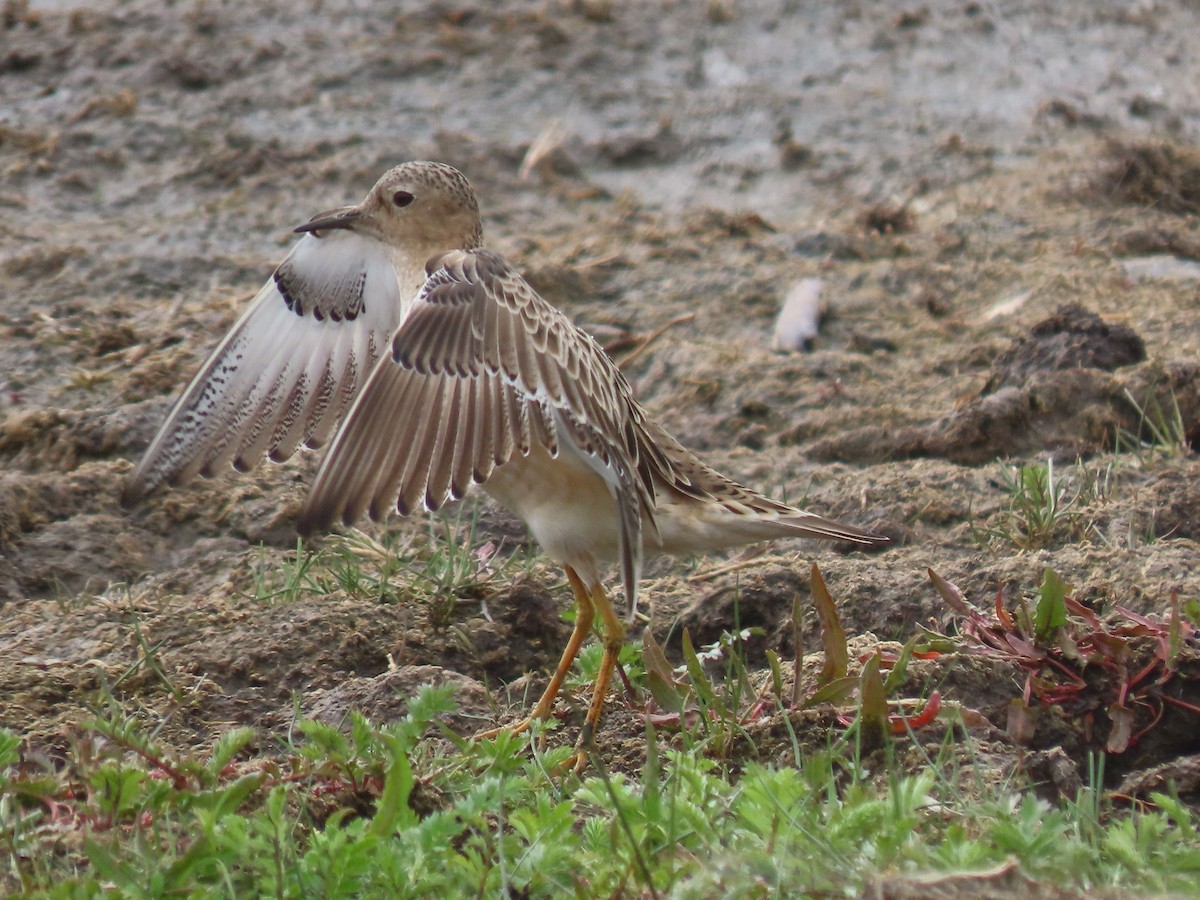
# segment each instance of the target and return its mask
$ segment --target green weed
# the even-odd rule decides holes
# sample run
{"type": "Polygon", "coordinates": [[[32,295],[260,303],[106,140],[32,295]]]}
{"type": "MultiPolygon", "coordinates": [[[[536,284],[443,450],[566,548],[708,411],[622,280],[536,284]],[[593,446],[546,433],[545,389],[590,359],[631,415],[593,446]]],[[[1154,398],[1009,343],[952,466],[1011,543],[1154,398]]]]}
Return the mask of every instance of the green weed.
{"type": "Polygon", "coordinates": [[[1075,464],[1060,472],[1050,457],[1043,463],[1002,468],[1000,481],[1008,496],[1007,505],[993,525],[981,526],[972,521],[971,530],[976,543],[985,548],[996,544],[1011,545],[1023,550],[1043,548],[1065,539],[1076,540],[1086,539],[1107,542],[1109,538],[1097,523],[1104,506],[1117,496],[1121,479],[1121,456],[1109,456],[1094,460],[1076,459],[1075,464]]]}
{"type": "Polygon", "coordinates": [[[462,508],[428,519],[425,530],[387,531],[377,538],[355,528],[344,534],[331,535],[315,546],[298,541],[295,549],[277,559],[263,547],[252,579],[251,596],[258,601],[286,604],[313,597],[323,598],[334,595],[381,602],[414,602],[425,606],[435,627],[447,627],[464,598],[482,599],[497,585],[509,585],[517,575],[535,570],[538,565],[525,551],[506,553],[498,544],[476,538],[477,508],[462,508]]]}
{"type": "Polygon", "coordinates": [[[1041,800],[1016,780],[987,786],[950,754],[913,775],[890,770],[881,778],[837,752],[812,753],[787,768],[748,763],[735,778],[712,758],[682,750],[661,750],[654,728],[647,728],[647,757],[640,771],[577,777],[554,775],[572,751],[531,749],[528,735],[466,744],[446,754],[422,739],[451,704],[446,690],[427,688],[412,699],[406,718],[382,727],[355,716],[341,728],[301,721],[292,740],[273,748],[248,729],[236,729],[196,756],[174,754],[124,722],[94,722],[85,740],[57,764],[41,763],[14,732],[0,731],[0,889],[38,896],[396,897],[461,896],[801,896],[860,893],[888,880],[909,879],[934,891],[941,881],[983,885],[1003,871],[1048,889],[1189,893],[1200,870],[1200,835],[1194,814],[1171,795],[1157,794],[1141,811],[1121,812],[1095,790],[1057,807],[1041,800]],[[974,777],[975,790],[959,789],[974,777]]]}
{"type": "Polygon", "coordinates": [[[1133,432],[1119,428],[1115,437],[1115,452],[1132,454],[1141,464],[1158,455],[1175,458],[1188,455],[1190,451],[1186,428],[1178,401],[1173,390],[1170,396],[1170,404],[1166,409],[1153,392],[1144,404],[1140,404],[1126,388],[1124,396],[1139,416],[1138,428],[1133,432]]]}

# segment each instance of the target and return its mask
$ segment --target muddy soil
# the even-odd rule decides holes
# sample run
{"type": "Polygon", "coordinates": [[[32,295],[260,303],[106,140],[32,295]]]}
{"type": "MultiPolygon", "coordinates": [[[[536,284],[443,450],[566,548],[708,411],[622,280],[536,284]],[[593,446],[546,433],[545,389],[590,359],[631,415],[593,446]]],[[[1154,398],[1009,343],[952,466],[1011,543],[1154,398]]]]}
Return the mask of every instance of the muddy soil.
{"type": "MultiPolygon", "coordinates": [[[[6,2],[0,22],[0,719],[48,752],[60,750],[110,691],[181,750],[206,744],[232,723],[283,732],[299,710],[338,722],[351,707],[388,720],[420,683],[459,684],[459,732],[513,720],[536,697],[568,634],[569,589],[511,517],[476,497],[433,524],[421,516],[365,531],[417,561],[375,588],[298,576],[293,521],[316,463],[313,456],[156,494],[135,510],[119,508],[119,487],[181,387],[286,250],[291,227],[318,211],[358,200],[383,170],[408,158],[440,159],[461,168],[478,188],[489,244],[512,258],[536,287],[610,347],[648,407],[683,441],[724,471],[769,493],[894,537],[879,554],[798,541],[717,558],[651,562],[644,595],[653,628],[676,663],[682,625],[702,644],[739,625],[761,628],[748,650],[755,664],[769,647],[792,659],[792,598],[809,596],[809,564],[818,562],[858,648],[959,627],[927,577],[927,566],[956,583],[978,608],[1032,601],[1049,566],[1086,608],[1160,616],[1200,599],[1200,234],[1197,227],[1200,60],[1192,51],[1195,8],[1181,2],[726,2],[290,3],[6,2]],[[1015,467],[1050,461],[1074,503],[1049,532],[1032,536],[1007,487],[1015,467]],[[790,285],[820,276],[828,309],[811,352],[772,352],[772,321],[790,285]],[[431,589],[428,572],[448,545],[478,568],[431,589]]],[[[1008,713],[1028,674],[1011,658],[950,652],[911,668],[905,696],[939,690],[1000,774],[1020,763],[1068,795],[1087,751],[1103,748],[1112,728],[1100,690],[1012,729],[1008,713]]],[[[1196,716],[1168,703],[1163,721],[1118,755],[1108,774],[1147,791],[1195,769],[1196,716]]],[[[644,733],[640,708],[615,696],[600,745],[636,766],[644,733]]],[[[754,754],[785,759],[792,751],[776,720],[762,723],[754,754]]],[[[1186,652],[1168,689],[1194,704],[1196,666],[1186,652]]],[[[816,745],[837,721],[824,714],[797,720],[816,745]]],[[[586,694],[576,685],[559,705],[575,723],[586,694]]],[[[1136,710],[1135,732],[1151,726],[1149,708],[1136,710]]],[[[804,632],[810,659],[819,645],[811,622],[804,632]]],[[[369,582],[379,558],[359,555],[369,582]]]]}

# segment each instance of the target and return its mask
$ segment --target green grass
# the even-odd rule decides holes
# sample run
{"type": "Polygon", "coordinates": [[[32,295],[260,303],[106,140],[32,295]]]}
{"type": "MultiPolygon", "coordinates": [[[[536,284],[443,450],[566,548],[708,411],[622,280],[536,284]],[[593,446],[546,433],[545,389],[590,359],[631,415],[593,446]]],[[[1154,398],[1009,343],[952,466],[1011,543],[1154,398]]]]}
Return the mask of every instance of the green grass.
{"type": "Polygon", "coordinates": [[[475,533],[478,508],[461,506],[454,511],[430,517],[424,530],[386,531],[378,538],[356,529],[326,537],[314,545],[298,540],[295,549],[280,556],[262,548],[249,593],[259,602],[287,604],[307,598],[342,596],[390,603],[402,600],[425,606],[435,627],[445,627],[453,618],[457,605],[466,598],[477,598],[511,584],[515,576],[541,570],[543,562],[521,549],[511,553],[493,542],[480,540],[475,533]]]}
{"type": "Polygon", "coordinates": [[[1118,493],[1123,457],[1119,454],[1109,454],[1094,460],[1076,459],[1075,463],[1064,470],[1058,469],[1050,457],[1043,463],[1001,467],[1000,484],[1007,495],[1007,504],[990,527],[971,525],[974,538],[980,546],[1015,547],[1022,551],[1053,546],[1064,540],[1090,540],[1107,542],[1108,538],[1097,525],[1096,518],[1118,493]]]}
{"type": "Polygon", "coordinates": [[[1047,459],[1045,464],[1022,465],[1005,471],[1005,487],[1009,495],[1007,523],[1001,535],[1020,549],[1031,549],[1049,545],[1056,537],[1072,526],[1077,519],[1078,488],[1069,480],[1057,477],[1052,459],[1047,459]]]}
{"type": "MultiPolygon", "coordinates": [[[[682,665],[672,667],[649,631],[622,649],[622,666],[647,715],[643,742],[621,745],[610,735],[591,753],[592,768],[581,778],[566,771],[573,735],[560,735],[546,750],[537,733],[470,742],[438,725],[455,704],[449,688],[426,687],[410,700],[405,718],[382,726],[353,712],[338,725],[301,719],[283,736],[238,726],[221,733],[207,750],[180,751],[165,744],[136,698],[119,699],[122,682],[137,675],[161,682],[184,704],[135,615],[136,662],[111,683],[101,678],[91,720],[73,731],[68,747],[49,753],[23,735],[0,729],[0,893],[40,897],[678,897],[858,895],[907,879],[915,895],[946,890],[966,896],[997,881],[1082,892],[1191,893],[1200,874],[1200,822],[1173,794],[1155,794],[1134,809],[1101,791],[1103,756],[1092,759],[1089,784],[1068,801],[1048,804],[1020,774],[990,768],[953,708],[930,694],[921,713],[885,700],[903,685],[913,641],[885,667],[878,652],[859,665],[851,659],[834,601],[814,565],[811,584],[824,654],[802,680],[772,652],[766,674],[748,671],[744,648],[756,632],[743,628],[701,648],[682,635],[682,665]]],[[[287,602],[315,592],[342,591],[389,601],[395,591],[412,591],[429,604],[484,588],[494,552],[481,553],[472,527],[435,524],[427,542],[376,541],[356,533],[313,550],[301,546],[257,585],[262,602],[287,602]]],[[[1048,570],[1036,606],[1013,614],[1023,633],[1045,642],[1065,629],[1068,587],[1048,570]]],[[[586,646],[567,688],[583,695],[599,664],[600,645],[586,646]]]]}
{"type": "Polygon", "coordinates": [[[854,894],[879,878],[960,876],[1015,865],[1025,878],[1087,891],[1107,887],[1144,893],[1191,892],[1200,873],[1200,838],[1195,817],[1171,796],[1157,794],[1143,811],[1118,810],[1100,793],[1085,788],[1074,801],[1052,807],[1017,780],[984,784],[966,746],[945,742],[941,753],[904,772],[889,753],[860,761],[852,734],[832,735],[826,749],[809,753],[798,766],[726,765],[695,748],[670,750],[649,726],[646,760],[634,774],[560,775],[569,748],[542,752],[525,737],[448,744],[426,738],[453,703],[446,689],[426,688],[412,699],[405,719],[382,727],[355,715],[342,728],[301,720],[288,740],[271,745],[246,727],[225,732],[207,753],[190,756],[170,752],[114,706],[57,762],[23,750],[19,735],[0,730],[0,890],[45,897],[148,896],[243,897],[613,896],[748,897],[854,894]]]}
{"type": "Polygon", "coordinates": [[[1170,394],[1169,404],[1165,406],[1153,392],[1144,403],[1139,403],[1126,388],[1125,393],[1126,399],[1139,418],[1138,427],[1132,432],[1118,428],[1115,439],[1115,449],[1117,453],[1129,453],[1142,464],[1158,455],[1173,458],[1185,457],[1191,452],[1187,438],[1187,430],[1177,398],[1172,390],[1170,394]]]}

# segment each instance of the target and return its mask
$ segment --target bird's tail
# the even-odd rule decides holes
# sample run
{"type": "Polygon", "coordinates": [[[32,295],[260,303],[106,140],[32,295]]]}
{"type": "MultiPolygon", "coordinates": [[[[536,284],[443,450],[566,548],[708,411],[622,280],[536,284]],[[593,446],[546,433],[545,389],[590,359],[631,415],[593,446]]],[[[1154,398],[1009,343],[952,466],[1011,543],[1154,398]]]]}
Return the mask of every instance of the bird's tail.
{"type": "MultiPolygon", "coordinates": [[[[654,550],[676,554],[698,552],[761,541],[801,537],[848,542],[866,547],[889,543],[889,538],[858,527],[792,508],[778,515],[749,515],[714,504],[706,504],[679,510],[673,514],[660,508],[658,517],[660,543],[654,550]]],[[[648,533],[645,539],[649,548],[653,539],[648,533]]]]}

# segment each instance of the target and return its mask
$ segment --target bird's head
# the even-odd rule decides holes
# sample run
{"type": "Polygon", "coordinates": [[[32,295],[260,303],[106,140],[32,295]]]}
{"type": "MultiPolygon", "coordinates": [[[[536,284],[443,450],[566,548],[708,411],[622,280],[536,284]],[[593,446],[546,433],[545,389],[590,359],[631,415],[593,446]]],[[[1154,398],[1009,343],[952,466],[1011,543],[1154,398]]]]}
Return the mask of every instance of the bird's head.
{"type": "Polygon", "coordinates": [[[403,247],[422,251],[429,255],[455,249],[472,249],[482,245],[482,231],[477,200],[469,181],[456,169],[443,163],[415,161],[399,165],[384,174],[360,204],[320,213],[294,230],[299,233],[311,233],[320,238],[322,231],[349,230],[380,241],[392,247],[403,247]]]}

